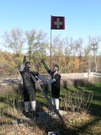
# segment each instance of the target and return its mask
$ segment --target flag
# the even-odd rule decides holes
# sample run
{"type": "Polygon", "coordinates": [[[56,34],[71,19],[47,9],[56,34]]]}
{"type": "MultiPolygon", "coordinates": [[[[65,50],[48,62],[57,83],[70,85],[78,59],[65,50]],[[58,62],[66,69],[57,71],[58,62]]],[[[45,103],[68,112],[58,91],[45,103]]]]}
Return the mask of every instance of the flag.
{"type": "Polygon", "coordinates": [[[51,29],[65,29],[65,17],[55,16],[51,16],[51,29]]]}

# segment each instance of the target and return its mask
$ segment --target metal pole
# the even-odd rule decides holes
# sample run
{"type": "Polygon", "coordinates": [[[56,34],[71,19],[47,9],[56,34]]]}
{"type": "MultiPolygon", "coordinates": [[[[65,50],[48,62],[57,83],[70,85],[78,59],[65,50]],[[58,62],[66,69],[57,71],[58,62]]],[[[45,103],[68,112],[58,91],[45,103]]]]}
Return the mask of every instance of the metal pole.
{"type": "Polygon", "coordinates": [[[52,54],[52,30],[50,28],[50,69],[51,71],[51,66],[52,54]]]}
{"type": "Polygon", "coordinates": [[[43,90],[40,85],[36,80],[35,78],[30,72],[26,71],[27,74],[32,78],[33,82],[37,85],[39,89],[45,97],[46,98],[48,102],[54,110],[56,114],[57,114],[60,119],[62,123],[62,124],[66,124],[65,123],[61,115],[54,105],[52,104],[48,97],[43,90]]]}
{"type": "MultiPolygon", "coordinates": [[[[52,57],[52,35],[51,24],[50,26],[50,80],[52,78],[51,75],[51,69],[52,57]]],[[[50,84],[50,96],[52,100],[52,89],[50,84]]],[[[51,23],[51,20],[50,21],[51,23]]]]}

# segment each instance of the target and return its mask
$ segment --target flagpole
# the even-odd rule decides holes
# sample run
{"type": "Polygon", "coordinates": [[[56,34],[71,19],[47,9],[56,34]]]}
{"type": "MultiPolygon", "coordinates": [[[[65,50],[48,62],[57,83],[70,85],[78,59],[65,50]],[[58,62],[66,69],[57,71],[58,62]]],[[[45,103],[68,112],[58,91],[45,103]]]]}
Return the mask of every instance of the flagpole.
{"type": "Polygon", "coordinates": [[[50,69],[51,71],[51,67],[52,57],[52,31],[50,27],[50,69]]]}
{"type": "MultiPolygon", "coordinates": [[[[51,75],[51,69],[52,57],[52,33],[51,24],[50,26],[50,78],[52,78],[51,75]]],[[[50,86],[50,96],[52,100],[52,93],[51,84],[50,86]]],[[[50,21],[51,23],[51,20],[50,21]]]]}

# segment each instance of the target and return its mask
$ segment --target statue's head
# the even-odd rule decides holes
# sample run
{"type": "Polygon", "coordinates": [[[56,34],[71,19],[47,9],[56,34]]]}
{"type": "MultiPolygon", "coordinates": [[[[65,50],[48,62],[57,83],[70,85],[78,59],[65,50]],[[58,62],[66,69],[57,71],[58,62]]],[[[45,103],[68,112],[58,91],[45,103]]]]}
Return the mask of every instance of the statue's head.
{"type": "Polygon", "coordinates": [[[25,64],[26,69],[27,68],[31,68],[30,63],[30,61],[26,61],[25,64]]]}
{"type": "Polygon", "coordinates": [[[59,71],[59,67],[56,63],[53,67],[53,72],[59,71]]]}

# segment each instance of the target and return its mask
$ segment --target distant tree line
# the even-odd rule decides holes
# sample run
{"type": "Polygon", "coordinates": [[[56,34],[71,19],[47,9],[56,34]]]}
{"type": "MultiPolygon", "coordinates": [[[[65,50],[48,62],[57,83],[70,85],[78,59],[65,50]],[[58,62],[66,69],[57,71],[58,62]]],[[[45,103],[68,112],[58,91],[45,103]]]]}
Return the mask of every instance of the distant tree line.
{"type": "MultiPolygon", "coordinates": [[[[45,59],[46,63],[50,66],[50,48],[48,34],[42,31],[37,32],[35,29],[23,32],[21,28],[16,28],[14,29],[13,29],[9,32],[4,32],[2,36],[3,41],[2,45],[6,47],[8,51],[2,51],[2,49],[0,49],[0,74],[2,75],[6,75],[16,74],[18,71],[18,66],[23,59],[23,56],[26,55],[27,57],[31,62],[33,70],[37,70],[43,73],[45,73],[45,71],[40,61],[41,59],[45,59]]],[[[61,74],[62,73],[66,73],[83,72],[88,72],[89,68],[92,71],[101,71],[101,56],[100,52],[98,55],[99,45],[100,40],[101,42],[101,37],[92,37],[91,39],[90,35],[88,39],[88,44],[84,46],[83,44],[84,42],[82,38],[76,39],[78,40],[73,40],[73,38],[62,38],[58,36],[53,37],[51,52],[52,52],[51,60],[52,58],[51,67],[56,63],[59,65],[61,74]],[[94,68],[96,67],[97,69],[94,68]]]]}

